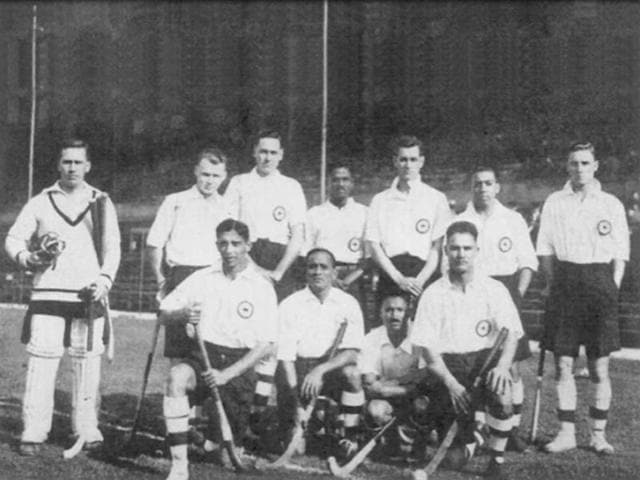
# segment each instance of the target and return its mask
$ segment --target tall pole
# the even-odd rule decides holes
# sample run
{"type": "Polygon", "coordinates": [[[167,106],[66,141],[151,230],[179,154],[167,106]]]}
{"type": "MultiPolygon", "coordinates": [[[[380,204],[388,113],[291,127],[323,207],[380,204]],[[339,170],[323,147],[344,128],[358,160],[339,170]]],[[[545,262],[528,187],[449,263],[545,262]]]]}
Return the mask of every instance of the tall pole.
{"type": "Polygon", "coordinates": [[[323,5],[323,83],[322,106],[322,127],[321,150],[321,163],[320,190],[321,202],[324,203],[326,196],[326,151],[327,129],[327,114],[328,92],[328,0],[324,0],[323,5]]]}
{"type": "Polygon", "coordinates": [[[37,6],[33,4],[33,7],[31,53],[31,111],[30,126],[29,149],[28,180],[28,198],[31,198],[33,194],[34,158],[35,131],[36,115],[37,89],[36,55],[37,37],[37,6]]]}

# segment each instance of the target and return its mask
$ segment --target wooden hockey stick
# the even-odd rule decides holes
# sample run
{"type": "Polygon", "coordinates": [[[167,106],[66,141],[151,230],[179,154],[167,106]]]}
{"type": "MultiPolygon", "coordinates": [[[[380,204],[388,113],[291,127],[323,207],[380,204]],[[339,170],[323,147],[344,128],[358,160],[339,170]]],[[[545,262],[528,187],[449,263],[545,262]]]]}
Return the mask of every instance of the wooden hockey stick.
{"type": "MultiPolygon", "coordinates": [[[[453,422],[437,450],[425,468],[412,471],[412,478],[425,480],[436,471],[438,467],[444,458],[448,450],[456,436],[459,428],[458,420],[456,418],[453,422]]],[[[494,345],[491,349],[473,382],[471,389],[472,392],[478,388],[484,375],[498,354],[499,351],[507,338],[509,332],[507,328],[503,327],[500,331],[494,345]]]]}
{"type": "Polygon", "coordinates": [[[536,388],[531,425],[531,429],[529,442],[532,444],[536,441],[541,403],[541,395],[543,380],[545,357],[545,353],[546,351],[541,342],[540,349],[538,367],[537,373],[536,388]]]}

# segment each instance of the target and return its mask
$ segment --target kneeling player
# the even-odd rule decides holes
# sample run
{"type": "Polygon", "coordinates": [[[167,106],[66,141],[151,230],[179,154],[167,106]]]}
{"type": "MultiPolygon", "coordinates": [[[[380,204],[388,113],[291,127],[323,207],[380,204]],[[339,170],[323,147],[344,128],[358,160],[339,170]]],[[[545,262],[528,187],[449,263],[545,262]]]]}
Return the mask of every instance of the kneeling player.
{"type": "Polygon", "coordinates": [[[366,408],[365,425],[375,430],[382,428],[393,416],[397,417],[397,427],[385,435],[386,453],[390,455],[415,452],[420,452],[419,446],[430,431],[426,416],[429,399],[417,391],[417,383],[426,376],[426,371],[418,369],[425,366],[424,360],[418,355],[413,353],[413,347],[408,337],[407,299],[402,295],[391,294],[382,300],[380,315],[383,325],[372,330],[366,335],[363,349],[359,364],[363,377],[364,388],[368,401],[366,408]]]}
{"type": "Polygon", "coordinates": [[[461,430],[460,441],[467,445],[468,456],[472,456],[474,447],[474,424],[472,414],[478,404],[486,408],[486,417],[490,432],[488,444],[492,456],[486,476],[493,479],[505,479],[507,474],[502,469],[505,447],[512,428],[513,420],[510,370],[518,338],[524,335],[519,316],[507,289],[498,281],[485,276],[474,274],[474,261],[478,252],[476,227],[471,222],[457,221],[446,230],[446,251],[450,267],[448,273],[428,288],[421,298],[417,309],[415,323],[410,339],[421,351],[428,365],[440,381],[428,396],[443,414],[437,427],[441,436],[457,415],[461,430]],[[499,331],[504,326],[510,331],[499,358],[490,368],[479,392],[470,392],[473,381],[496,339],[499,331]]]}
{"type": "MultiPolygon", "coordinates": [[[[241,222],[227,218],[216,227],[217,243],[222,259],[222,271],[209,267],[192,274],[161,302],[160,319],[165,322],[200,323],[200,329],[213,369],[204,372],[199,351],[194,350],[181,362],[172,367],[164,398],[163,407],[172,461],[169,480],[188,480],[187,438],[189,414],[189,396],[195,400],[208,394],[208,388],[217,384],[236,442],[241,444],[246,430],[254,389],[256,373],[253,367],[263,358],[274,352],[278,328],[276,295],[272,286],[256,269],[248,256],[250,246],[248,227],[241,222]]],[[[221,436],[216,432],[216,441],[221,436]]]]}
{"type": "MultiPolygon", "coordinates": [[[[314,398],[321,394],[339,399],[345,434],[338,444],[346,457],[357,450],[357,432],[359,425],[359,418],[364,401],[360,375],[356,366],[358,352],[361,348],[364,335],[363,316],[359,305],[354,297],[333,286],[336,274],[334,257],[327,249],[312,249],[306,256],[307,287],[287,297],[280,305],[280,335],[278,345],[278,359],[282,361],[290,391],[296,398],[298,406],[306,405],[314,398]],[[337,338],[337,355],[329,359],[329,353],[337,338]],[[337,337],[343,322],[347,325],[341,340],[337,337]]],[[[301,409],[296,407],[298,421],[301,409]]]]}

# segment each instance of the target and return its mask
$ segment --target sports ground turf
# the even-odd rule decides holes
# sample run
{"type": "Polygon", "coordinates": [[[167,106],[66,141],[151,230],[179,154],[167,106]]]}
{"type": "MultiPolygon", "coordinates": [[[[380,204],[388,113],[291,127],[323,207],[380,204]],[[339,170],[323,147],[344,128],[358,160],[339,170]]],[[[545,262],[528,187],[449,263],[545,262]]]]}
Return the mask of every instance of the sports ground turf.
{"type": "MultiPolygon", "coordinates": [[[[24,377],[27,357],[22,346],[18,341],[24,310],[0,308],[0,354],[3,361],[0,367],[0,479],[32,479],[37,480],[70,479],[165,479],[169,469],[169,461],[158,454],[162,448],[163,425],[160,417],[163,376],[167,368],[160,340],[152,370],[143,416],[139,456],[114,455],[90,457],[83,453],[71,460],[62,460],[62,451],[69,433],[70,389],[70,364],[66,358],[62,362],[56,388],[56,414],[51,438],[40,456],[33,458],[19,457],[15,448],[21,425],[19,405],[24,386],[24,377]]],[[[613,359],[611,368],[614,400],[610,415],[609,439],[616,448],[616,454],[609,457],[599,457],[583,448],[552,456],[535,451],[525,454],[507,454],[507,469],[513,480],[592,479],[640,479],[640,362],[613,359]]],[[[116,338],[116,358],[113,364],[103,363],[101,422],[109,444],[114,445],[124,432],[113,427],[130,425],[153,329],[153,322],[118,316],[115,320],[116,338]]],[[[300,479],[330,478],[322,474],[302,473],[298,471],[258,472],[239,475],[210,463],[193,461],[191,468],[191,480],[233,478],[300,479]]],[[[552,361],[547,359],[540,428],[541,436],[550,437],[555,427],[552,361]]],[[[355,477],[377,479],[402,478],[402,468],[378,463],[373,461],[355,471],[355,477]]],[[[462,472],[440,470],[431,478],[447,480],[478,479],[488,459],[481,456],[472,461],[462,472]]],[[[524,430],[528,435],[537,357],[525,362],[523,370],[526,388],[524,430]]],[[[584,401],[588,385],[587,380],[579,380],[578,441],[581,446],[587,443],[587,406],[584,401]]],[[[296,458],[298,465],[323,470],[325,465],[315,457],[296,458]]]]}

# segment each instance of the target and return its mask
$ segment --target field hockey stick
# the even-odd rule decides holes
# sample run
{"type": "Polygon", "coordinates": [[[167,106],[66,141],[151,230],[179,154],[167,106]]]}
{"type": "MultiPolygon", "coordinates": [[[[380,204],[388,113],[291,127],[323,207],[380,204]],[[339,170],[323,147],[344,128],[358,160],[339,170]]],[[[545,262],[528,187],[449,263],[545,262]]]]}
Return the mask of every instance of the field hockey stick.
{"type": "Polygon", "coordinates": [[[546,350],[540,342],[540,349],[537,373],[535,397],[533,407],[530,436],[529,441],[531,445],[536,441],[541,403],[541,395],[543,380],[545,357],[546,350]]]}
{"type": "MultiPolygon", "coordinates": [[[[210,389],[212,399],[214,402],[222,439],[222,445],[227,451],[232,464],[236,471],[246,471],[247,469],[240,460],[236,452],[232,430],[219,393],[217,385],[213,385],[210,389]]],[[[195,337],[197,341],[206,371],[212,370],[212,368],[201,333],[199,324],[195,324],[195,337]]]]}
{"type": "MultiPolygon", "coordinates": [[[[456,436],[459,428],[459,424],[457,419],[455,419],[446,434],[436,452],[424,469],[418,469],[411,472],[413,480],[427,480],[429,475],[431,475],[435,472],[442,461],[456,436]]],[[[471,392],[475,391],[479,386],[485,373],[497,356],[508,336],[509,331],[504,326],[500,331],[496,340],[474,380],[471,388],[471,392]]]]}
{"type": "MultiPolygon", "coordinates": [[[[307,406],[302,413],[296,424],[291,440],[288,445],[283,454],[272,463],[267,465],[270,468],[276,468],[286,465],[298,450],[304,441],[306,425],[315,407],[316,403],[317,397],[314,397],[307,406]]],[[[332,359],[336,354],[339,346],[343,340],[348,321],[345,319],[341,324],[329,352],[328,359],[332,359]]]]}

